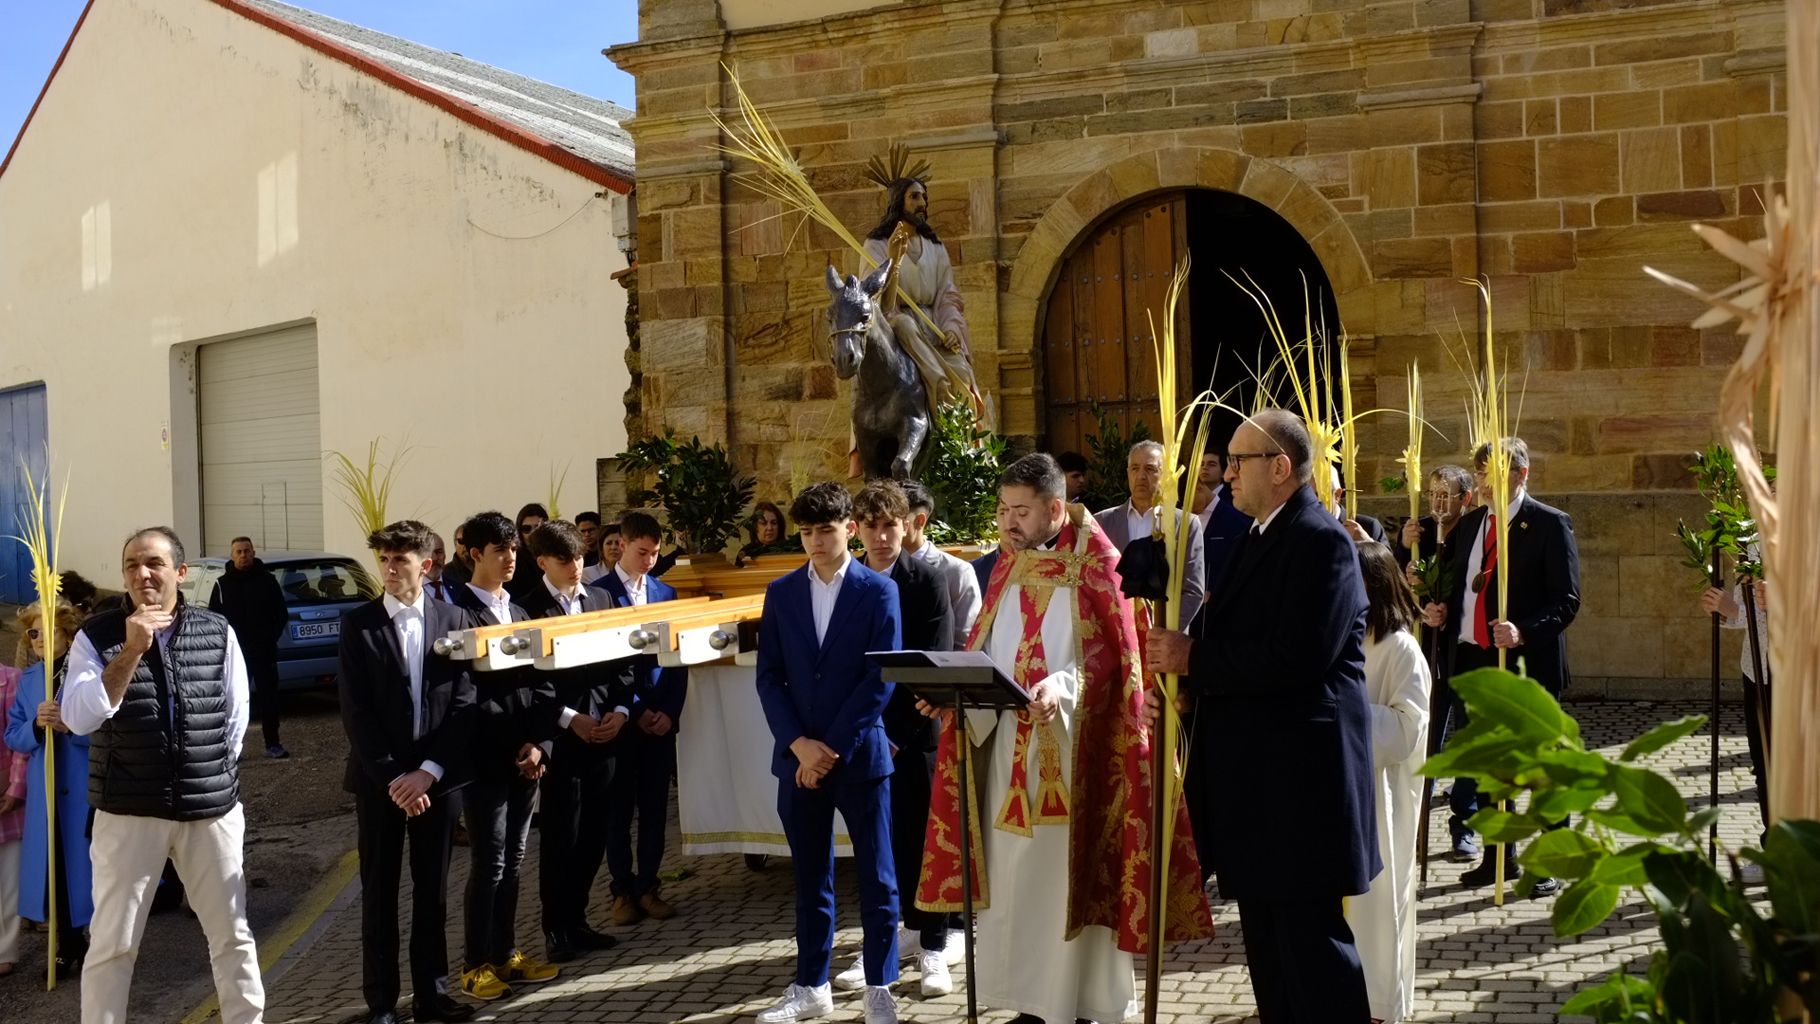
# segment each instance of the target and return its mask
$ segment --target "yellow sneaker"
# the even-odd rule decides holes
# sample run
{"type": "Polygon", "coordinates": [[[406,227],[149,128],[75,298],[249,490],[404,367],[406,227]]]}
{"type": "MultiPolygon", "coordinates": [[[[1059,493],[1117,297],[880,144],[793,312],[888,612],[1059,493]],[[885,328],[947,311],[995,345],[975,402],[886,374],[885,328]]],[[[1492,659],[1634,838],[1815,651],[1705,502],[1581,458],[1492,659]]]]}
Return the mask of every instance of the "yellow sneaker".
{"type": "Polygon", "coordinates": [[[484,964],[461,974],[461,989],[464,994],[472,998],[483,1001],[492,1001],[511,994],[511,989],[498,975],[493,966],[484,964]]]}
{"type": "Polygon", "coordinates": [[[519,951],[514,951],[500,973],[507,982],[540,983],[553,979],[558,976],[560,970],[557,966],[539,961],[519,951]]]}

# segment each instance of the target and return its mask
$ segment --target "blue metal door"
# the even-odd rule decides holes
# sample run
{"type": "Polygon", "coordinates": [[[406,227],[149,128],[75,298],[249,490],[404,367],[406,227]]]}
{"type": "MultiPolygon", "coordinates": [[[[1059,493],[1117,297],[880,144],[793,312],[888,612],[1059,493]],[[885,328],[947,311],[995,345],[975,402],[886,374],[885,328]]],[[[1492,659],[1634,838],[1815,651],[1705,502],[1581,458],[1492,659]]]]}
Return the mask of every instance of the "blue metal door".
{"type": "Polygon", "coordinates": [[[0,391],[0,517],[0,576],[0,602],[23,604],[36,599],[31,577],[31,559],[25,547],[12,536],[25,534],[24,524],[31,510],[23,469],[27,465],[41,487],[46,477],[47,431],[46,388],[40,384],[0,391]]]}

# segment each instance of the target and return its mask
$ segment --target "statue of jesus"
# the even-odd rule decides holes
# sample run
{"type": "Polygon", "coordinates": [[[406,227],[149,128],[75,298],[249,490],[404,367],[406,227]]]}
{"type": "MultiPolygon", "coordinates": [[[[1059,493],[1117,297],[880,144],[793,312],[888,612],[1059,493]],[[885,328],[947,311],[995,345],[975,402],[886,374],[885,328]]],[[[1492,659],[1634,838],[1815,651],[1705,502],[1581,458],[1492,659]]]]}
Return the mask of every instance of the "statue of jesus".
{"type": "MultiPolygon", "coordinates": [[[[992,428],[974,375],[963,299],[955,284],[949,255],[927,218],[928,194],[922,165],[907,174],[899,173],[882,182],[888,191],[886,212],[864,241],[866,252],[879,264],[891,259],[891,271],[881,302],[898,342],[917,364],[929,397],[932,422],[939,406],[961,399],[972,407],[982,428],[992,428]],[[922,311],[922,317],[899,303],[898,288],[922,311]]],[[[901,150],[894,146],[894,163],[901,165],[901,150]]]]}

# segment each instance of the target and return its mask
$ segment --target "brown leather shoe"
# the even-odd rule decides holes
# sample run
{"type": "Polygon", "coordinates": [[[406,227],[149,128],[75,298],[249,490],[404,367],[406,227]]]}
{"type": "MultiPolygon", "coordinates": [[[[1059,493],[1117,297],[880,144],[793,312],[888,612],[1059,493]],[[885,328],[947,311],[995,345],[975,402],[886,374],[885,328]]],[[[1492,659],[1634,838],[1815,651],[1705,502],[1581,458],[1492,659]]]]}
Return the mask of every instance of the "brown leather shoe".
{"type": "Polygon", "coordinates": [[[639,907],[646,915],[656,920],[666,920],[674,916],[675,912],[674,908],[661,898],[657,891],[652,891],[644,894],[639,898],[639,907]]]}
{"type": "Polygon", "coordinates": [[[637,923],[645,915],[638,902],[626,896],[616,896],[613,901],[611,912],[611,922],[616,926],[629,926],[637,923]]]}

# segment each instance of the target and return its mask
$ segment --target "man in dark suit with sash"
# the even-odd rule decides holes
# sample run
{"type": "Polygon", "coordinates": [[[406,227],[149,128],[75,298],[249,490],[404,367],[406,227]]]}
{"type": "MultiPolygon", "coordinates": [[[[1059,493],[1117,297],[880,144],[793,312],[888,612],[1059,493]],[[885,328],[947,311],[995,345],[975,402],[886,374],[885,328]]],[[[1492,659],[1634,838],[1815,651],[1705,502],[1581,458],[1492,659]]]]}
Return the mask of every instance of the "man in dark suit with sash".
{"type": "Polygon", "coordinates": [[[1243,422],[1231,441],[1226,473],[1235,506],[1255,520],[1206,605],[1206,630],[1202,640],[1156,629],[1147,635],[1147,669],[1181,673],[1199,718],[1189,760],[1201,759],[1210,783],[1189,810],[1207,844],[1199,853],[1219,876],[1221,894],[1237,901],[1254,992],[1263,1024],[1367,1024],[1370,1013],[1360,959],[1343,912],[1343,899],[1364,893],[1382,866],[1376,840],[1370,717],[1363,672],[1367,603],[1354,545],[1344,526],[1319,504],[1309,482],[1316,469],[1309,434],[1298,416],[1273,408],[1243,422]]]}
{"type": "MultiPolygon", "coordinates": [[[[1576,616],[1580,604],[1578,551],[1569,516],[1536,500],[1527,493],[1530,462],[1528,447],[1519,437],[1501,439],[1510,467],[1507,552],[1499,552],[1496,512],[1487,473],[1492,454],[1489,442],[1475,452],[1474,479],[1480,505],[1462,516],[1449,539],[1452,590],[1443,602],[1428,603],[1423,610],[1425,623],[1440,630],[1445,648],[1451,646],[1451,663],[1443,678],[1498,664],[1500,649],[1507,651],[1506,664],[1514,672],[1521,662],[1524,673],[1557,697],[1570,685],[1564,631],[1576,616]],[[1508,571],[1508,604],[1499,614],[1497,573],[1508,571]]],[[[1474,779],[1455,779],[1450,800],[1455,830],[1465,829],[1465,821],[1483,807],[1474,779]]],[[[1471,887],[1492,884],[1496,859],[1488,854],[1478,866],[1462,874],[1461,881],[1471,887]]],[[[1432,712],[1438,717],[1450,703],[1457,723],[1465,725],[1465,710],[1448,690],[1438,689],[1432,712]]],[[[1555,879],[1541,879],[1532,890],[1533,895],[1550,895],[1559,888],[1555,879]]],[[[1512,855],[1505,860],[1509,879],[1522,874],[1512,855]]]]}

